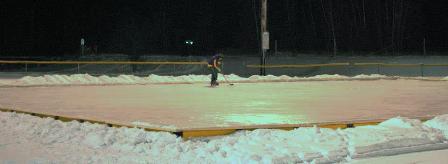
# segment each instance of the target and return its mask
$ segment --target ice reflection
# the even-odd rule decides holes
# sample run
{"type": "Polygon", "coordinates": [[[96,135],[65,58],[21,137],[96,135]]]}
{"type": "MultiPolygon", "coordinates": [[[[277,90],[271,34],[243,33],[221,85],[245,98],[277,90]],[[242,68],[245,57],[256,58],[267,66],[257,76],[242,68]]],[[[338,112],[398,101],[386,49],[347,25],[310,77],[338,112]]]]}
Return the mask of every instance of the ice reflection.
{"type": "Polygon", "coordinates": [[[245,104],[247,107],[261,107],[265,106],[272,105],[272,103],[267,101],[251,101],[245,104]]]}
{"type": "Polygon", "coordinates": [[[292,115],[272,114],[232,114],[230,115],[226,115],[222,117],[224,121],[229,122],[243,124],[247,125],[254,124],[298,124],[303,123],[303,119],[299,118],[298,117],[297,115],[291,116],[292,115]]]}

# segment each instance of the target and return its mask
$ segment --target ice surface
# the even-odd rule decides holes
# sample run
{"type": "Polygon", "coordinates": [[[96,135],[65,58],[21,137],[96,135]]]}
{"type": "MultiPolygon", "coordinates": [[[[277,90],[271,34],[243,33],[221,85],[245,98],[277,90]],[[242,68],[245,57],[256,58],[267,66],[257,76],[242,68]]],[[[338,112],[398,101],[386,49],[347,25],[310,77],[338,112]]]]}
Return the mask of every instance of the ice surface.
{"type": "Polygon", "coordinates": [[[100,120],[134,126],[150,128],[181,129],[189,129],[225,127],[238,127],[293,124],[385,119],[398,116],[413,117],[426,117],[448,113],[448,86],[445,81],[426,81],[397,79],[399,80],[325,81],[279,82],[249,83],[239,83],[232,86],[224,84],[216,88],[209,88],[207,82],[192,84],[160,85],[123,85],[89,86],[15,87],[0,87],[0,107],[40,113],[86,119],[100,120]]]}

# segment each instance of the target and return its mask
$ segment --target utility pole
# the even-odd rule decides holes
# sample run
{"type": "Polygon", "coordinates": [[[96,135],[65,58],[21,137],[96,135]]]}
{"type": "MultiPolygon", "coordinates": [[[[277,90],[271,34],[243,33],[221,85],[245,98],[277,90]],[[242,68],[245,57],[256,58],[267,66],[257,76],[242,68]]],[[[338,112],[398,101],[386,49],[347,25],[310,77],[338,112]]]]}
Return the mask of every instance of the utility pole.
{"type": "Polygon", "coordinates": [[[263,66],[260,68],[260,75],[264,76],[266,75],[266,71],[264,66],[266,65],[266,59],[267,51],[269,48],[269,33],[267,30],[267,0],[261,0],[261,25],[261,40],[262,40],[261,44],[262,49],[261,53],[261,64],[259,65],[263,66]]]}
{"type": "Polygon", "coordinates": [[[84,56],[85,48],[85,39],[83,38],[81,38],[80,45],[80,52],[81,56],[84,56]]]}

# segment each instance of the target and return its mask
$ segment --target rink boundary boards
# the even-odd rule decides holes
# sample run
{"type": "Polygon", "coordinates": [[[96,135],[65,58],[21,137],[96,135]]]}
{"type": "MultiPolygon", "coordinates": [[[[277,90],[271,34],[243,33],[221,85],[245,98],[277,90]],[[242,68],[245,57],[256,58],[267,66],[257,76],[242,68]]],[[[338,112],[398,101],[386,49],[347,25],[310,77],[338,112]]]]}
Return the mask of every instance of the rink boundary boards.
{"type": "MultiPolygon", "coordinates": [[[[21,61],[17,60],[0,60],[0,64],[51,64],[73,65],[88,64],[109,65],[120,64],[143,65],[155,65],[153,64],[160,65],[207,65],[207,62],[201,61],[37,61],[25,60],[21,61]]],[[[411,64],[407,63],[400,64],[394,63],[369,63],[347,62],[342,63],[308,64],[276,64],[262,65],[250,64],[245,66],[248,68],[299,68],[322,67],[347,66],[372,66],[395,67],[421,67],[425,66],[432,67],[444,67],[448,66],[448,63],[429,64],[419,63],[415,63],[411,64]]]]}
{"type": "MultiPolygon", "coordinates": [[[[303,68],[326,67],[348,67],[349,69],[355,67],[372,67],[376,70],[377,74],[381,74],[380,70],[384,67],[396,67],[411,68],[415,67],[420,69],[420,76],[424,77],[424,67],[448,67],[448,63],[429,64],[421,63],[411,63],[413,64],[405,63],[368,63],[346,62],[341,63],[331,63],[309,64],[276,64],[258,65],[250,64],[245,66],[246,68],[259,69],[257,68],[267,69],[265,68],[273,69],[296,68],[303,68]]],[[[0,60],[0,64],[25,64],[25,72],[28,72],[28,64],[49,64],[72,65],[77,65],[78,74],[80,71],[80,65],[88,64],[99,65],[113,65],[117,64],[134,65],[191,65],[197,65],[204,66],[208,63],[204,61],[37,61],[25,60],[21,61],[17,60],[0,60]]]]}
{"type": "MultiPolygon", "coordinates": [[[[197,137],[206,137],[213,136],[226,135],[234,133],[238,131],[244,130],[267,129],[292,130],[297,128],[310,127],[314,127],[335,129],[339,129],[352,128],[361,126],[376,125],[388,119],[361,120],[352,121],[330,122],[313,123],[297,124],[286,124],[264,125],[245,126],[225,127],[208,128],[192,129],[174,129],[153,128],[149,128],[141,126],[129,125],[122,124],[109,121],[98,120],[78,118],[67,116],[61,116],[41,113],[37,113],[13,109],[0,108],[0,111],[5,112],[13,112],[17,113],[26,114],[43,118],[52,118],[64,122],[77,121],[81,123],[88,122],[94,124],[100,124],[105,125],[109,127],[114,127],[118,128],[123,127],[144,129],[145,131],[162,132],[168,132],[184,138],[185,139],[197,137]]],[[[421,121],[426,121],[435,118],[432,116],[425,117],[415,117],[412,119],[418,119],[421,121]]]]}

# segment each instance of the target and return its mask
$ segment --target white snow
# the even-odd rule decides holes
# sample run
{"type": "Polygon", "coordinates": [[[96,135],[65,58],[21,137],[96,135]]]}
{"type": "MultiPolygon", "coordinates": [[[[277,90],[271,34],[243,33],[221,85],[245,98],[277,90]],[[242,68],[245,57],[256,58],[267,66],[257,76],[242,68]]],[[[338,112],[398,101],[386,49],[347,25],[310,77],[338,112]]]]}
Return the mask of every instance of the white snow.
{"type": "MultiPolygon", "coordinates": [[[[75,74],[73,75],[47,75],[34,77],[30,76],[26,76],[16,80],[6,79],[0,79],[0,86],[33,86],[78,85],[112,85],[157,84],[168,84],[191,83],[201,83],[210,81],[210,75],[193,75],[171,76],[161,76],[152,74],[145,77],[140,77],[132,75],[120,75],[116,77],[112,77],[104,75],[98,77],[87,74],[75,74]]],[[[220,74],[217,79],[222,82],[282,82],[305,81],[315,81],[338,80],[369,80],[392,79],[397,79],[401,78],[405,79],[424,80],[443,80],[448,81],[448,77],[442,78],[420,77],[392,77],[378,74],[366,75],[363,74],[352,77],[344,76],[336,74],[334,75],[323,74],[310,77],[291,77],[286,75],[278,76],[269,75],[265,76],[253,75],[247,78],[241,77],[235,74],[225,75],[220,74]]]]}
{"type": "Polygon", "coordinates": [[[352,78],[357,79],[367,79],[371,80],[378,79],[383,79],[392,78],[384,75],[376,74],[368,75],[362,74],[360,75],[355,76],[352,78]]]}
{"type": "MultiPolygon", "coordinates": [[[[318,163],[333,162],[351,162],[373,157],[448,148],[448,115],[442,115],[423,123],[418,120],[398,117],[387,120],[376,126],[365,126],[348,129],[339,129],[335,130],[315,127],[307,128],[300,128],[290,131],[261,129],[250,131],[240,131],[232,135],[184,140],[172,134],[164,132],[147,132],[140,129],[130,128],[113,128],[102,125],[88,123],[70,122],[63,122],[49,118],[40,118],[24,114],[19,114],[7,112],[0,112],[0,163],[287,163],[310,162],[318,163]]],[[[435,156],[434,160],[440,160],[435,156]]]]}
{"type": "Polygon", "coordinates": [[[400,117],[396,117],[383,122],[376,126],[371,126],[359,127],[355,129],[346,129],[345,132],[349,143],[354,149],[350,151],[352,157],[364,157],[373,156],[370,154],[393,155],[399,151],[404,151],[403,148],[412,147],[421,147],[419,148],[428,147],[429,150],[435,144],[444,143],[446,139],[441,131],[432,128],[423,124],[418,120],[409,119],[400,117]],[[396,149],[396,151],[387,152],[386,149],[396,149]]]}
{"type": "Polygon", "coordinates": [[[424,123],[425,125],[433,128],[436,129],[440,130],[445,136],[445,138],[448,138],[448,117],[447,115],[444,115],[436,117],[434,119],[427,121],[424,123]]]}

